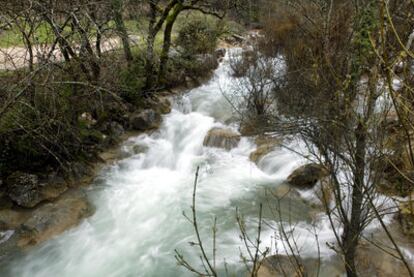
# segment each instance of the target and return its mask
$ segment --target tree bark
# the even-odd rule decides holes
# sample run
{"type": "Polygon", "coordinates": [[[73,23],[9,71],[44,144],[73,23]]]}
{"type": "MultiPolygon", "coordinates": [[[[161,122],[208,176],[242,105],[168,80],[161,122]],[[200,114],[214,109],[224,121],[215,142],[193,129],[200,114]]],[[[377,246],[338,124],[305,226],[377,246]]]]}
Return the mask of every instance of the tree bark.
{"type": "Polygon", "coordinates": [[[346,271],[348,277],[354,277],[358,276],[355,262],[359,241],[366,219],[363,215],[363,211],[369,207],[364,207],[364,195],[370,193],[370,184],[366,184],[365,177],[365,173],[367,165],[366,158],[368,146],[369,130],[368,125],[374,111],[377,95],[378,73],[378,69],[375,64],[370,71],[368,86],[367,104],[365,112],[358,120],[358,124],[355,130],[355,149],[353,175],[354,177],[352,189],[351,208],[351,215],[349,223],[344,225],[343,244],[346,271]]]}
{"type": "Polygon", "coordinates": [[[133,61],[133,57],[131,49],[129,40],[129,36],[123,19],[122,11],[122,7],[123,5],[122,0],[113,0],[112,2],[112,6],[114,14],[114,19],[116,27],[117,32],[122,42],[124,54],[125,58],[129,65],[133,61]]]}
{"type": "Polygon", "coordinates": [[[169,57],[169,52],[171,45],[171,39],[173,27],[179,14],[183,9],[184,8],[182,4],[177,4],[174,8],[171,14],[167,17],[166,22],[164,33],[163,46],[161,55],[160,59],[160,63],[158,75],[158,82],[162,82],[165,77],[166,70],[169,57]]]}

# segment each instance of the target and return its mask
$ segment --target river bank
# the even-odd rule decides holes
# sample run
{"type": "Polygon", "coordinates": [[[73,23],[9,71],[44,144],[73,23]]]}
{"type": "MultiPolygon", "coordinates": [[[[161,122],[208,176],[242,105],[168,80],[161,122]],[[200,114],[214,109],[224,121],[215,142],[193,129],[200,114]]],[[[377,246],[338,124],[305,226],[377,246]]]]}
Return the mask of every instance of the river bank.
{"type": "MultiPolygon", "coordinates": [[[[95,139],[91,142],[94,149],[89,159],[72,162],[65,171],[55,171],[51,169],[41,172],[32,172],[16,171],[1,181],[0,208],[0,255],[2,259],[19,252],[26,251],[32,247],[48,240],[79,224],[83,219],[92,215],[95,209],[88,199],[86,191],[103,168],[124,157],[120,150],[120,146],[130,138],[145,133],[150,134],[159,128],[162,123],[162,116],[171,112],[172,98],[181,95],[204,80],[211,77],[212,71],[207,71],[198,80],[192,79],[185,80],[185,84],[170,90],[158,92],[156,97],[150,99],[143,105],[134,110],[129,104],[122,121],[110,121],[118,116],[110,116],[106,122],[99,122],[100,127],[96,129],[97,122],[92,115],[86,112],[79,118],[95,135],[95,139]]],[[[225,50],[218,50],[216,60],[220,59],[224,54],[225,50]]],[[[206,63],[211,63],[212,55],[206,55],[206,63]]],[[[211,69],[215,69],[218,63],[213,63],[211,69]]],[[[117,109],[114,113],[120,113],[117,109]]]]}

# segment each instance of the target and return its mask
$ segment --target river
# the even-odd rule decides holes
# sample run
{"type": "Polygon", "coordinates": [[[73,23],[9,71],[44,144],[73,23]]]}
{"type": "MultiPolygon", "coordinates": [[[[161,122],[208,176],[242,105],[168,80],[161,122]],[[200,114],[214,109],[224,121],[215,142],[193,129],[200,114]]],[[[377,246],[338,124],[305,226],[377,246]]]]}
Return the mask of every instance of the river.
{"type": "MultiPolygon", "coordinates": [[[[203,146],[203,139],[212,127],[225,127],[237,129],[231,107],[223,95],[231,89],[233,78],[230,74],[228,54],[211,79],[205,84],[175,99],[172,112],[164,116],[162,127],[153,133],[130,138],[120,148],[126,157],[104,168],[94,182],[86,191],[97,212],[78,226],[14,259],[4,268],[2,276],[41,277],[74,277],[191,276],[194,275],[178,266],[174,257],[174,249],[180,251],[189,262],[200,268],[199,251],[188,243],[195,240],[194,229],[183,214],[191,215],[192,190],[196,168],[200,167],[197,200],[198,225],[209,256],[212,251],[212,228],[215,216],[217,220],[217,262],[219,270],[223,271],[225,262],[229,265],[229,269],[240,276],[245,276],[240,261],[240,252],[245,253],[236,219],[236,207],[243,214],[250,235],[254,239],[258,220],[259,204],[267,201],[266,190],[270,190],[282,183],[291,172],[303,162],[300,157],[283,148],[278,149],[270,154],[257,165],[249,160],[249,155],[256,147],[253,138],[242,138],[238,146],[230,151],[203,146]]],[[[322,249],[316,247],[314,238],[309,230],[314,230],[310,223],[315,216],[304,201],[290,199],[286,202],[280,201],[280,207],[288,216],[290,223],[295,225],[295,233],[305,256],[316,256],[319,250],[324,258],[333,254],[323,243],[334,240],[326,220],[320,220],[317,227],[322,249]]],[[[269,208],[265,204],[264,217],[267,223],[262,234],[262,247],[271,247],[273,254],[284,248],[275,234],[279,220],[275,219],[269,208]]],[[[291,141],[292,147],[297,147],[297,142],[291,141]]]]}

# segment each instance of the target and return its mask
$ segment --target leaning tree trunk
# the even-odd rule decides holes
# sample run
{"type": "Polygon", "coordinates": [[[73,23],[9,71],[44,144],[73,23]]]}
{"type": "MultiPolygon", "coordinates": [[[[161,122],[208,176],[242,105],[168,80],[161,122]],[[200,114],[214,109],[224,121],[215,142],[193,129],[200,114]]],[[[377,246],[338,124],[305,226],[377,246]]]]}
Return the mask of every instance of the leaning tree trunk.
{"type": "Polygon", "coordinates": [[[158,75],[158,81],[161,82],[164,80],[166,72],[167,65],[169,57],[169,52],[171,45],[171,39],[173,27],[179,14],[183,9],[183,5],[181,4],[177,4],[174,8],[171,14],[167,17],[166,22],[165,30],[164,31],[164,35],[163,46],[160,59],[160,63],[158,75]]]}

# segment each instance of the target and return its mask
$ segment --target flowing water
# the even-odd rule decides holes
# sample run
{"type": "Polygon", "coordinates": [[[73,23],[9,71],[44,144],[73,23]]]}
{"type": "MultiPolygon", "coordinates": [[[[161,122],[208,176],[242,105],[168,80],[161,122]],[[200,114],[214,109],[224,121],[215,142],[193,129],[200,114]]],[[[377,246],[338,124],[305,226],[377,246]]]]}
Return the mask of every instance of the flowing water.
{"type": "MultiPolygon", "coordinates": [[[[5,267],[1,276],[49,277],[60,276],[75,277],[128,276],[194,276],[175,264],[174,249],[178,250],[196,267],[200,265],[198,249],[188,243],[195,240],[194,229],[183,214],[191,215],[192,190],[196,168],[200,166],[197,200],[198,221],[208,254],[211,254],[213,220],[217,216],[217,266],[223,269],[224,259],[240,276],[244,276],[240,267],[240,251],[244,251],[236,220],[236,206],[243,214],[250,233],[254,239],[260,202],[266,202],[265,190],[277,187],[302,162],[301,158],[284,149],[279,149],[269,155],[257,166],[249,160],[249,154],[256,148],[252,139],[242,138],[237,148],[230,151],[202,146],[204,138],[211,128],[223,126],[235,128],[231,106],[227,102],[222,93],[232,89],[228,56],[209,82],[176,99],[172,113],[164,116],[161,128],[156,132],[131,138],[121,147],[128,156],[103,170],[88,191],[88,196],[96,208],[96,213],[78,226],[16,258],[5,267]],[[142,153],[134,154],[134,149],[144,149],[142,153]]],[[[280,202],[280,208],[289,211],[289,219],[295,223],[304,255],[315,256],[318,250],[312,242],[313,238],[306,235],[312,215],[303,201],[289,199],[289,203],[280,202]]],[[[274,253],[281,245],[274,236],[274,228],[277,229],[276,220],[269,209],[265,207],[264,216],[269,222],[263,233],[263,245],[271,246],[274,253]]],[[[319,227],[321,240],[325,237],[332,238],[325,220],[319,227]]],[[[330,256],[329,249],[321,248],[322,255],[330,256]]]]}

